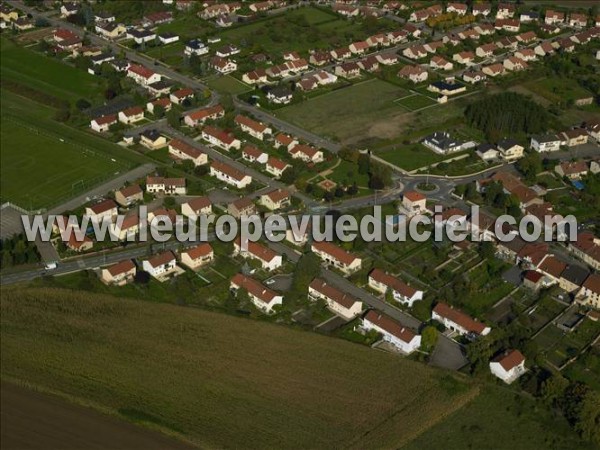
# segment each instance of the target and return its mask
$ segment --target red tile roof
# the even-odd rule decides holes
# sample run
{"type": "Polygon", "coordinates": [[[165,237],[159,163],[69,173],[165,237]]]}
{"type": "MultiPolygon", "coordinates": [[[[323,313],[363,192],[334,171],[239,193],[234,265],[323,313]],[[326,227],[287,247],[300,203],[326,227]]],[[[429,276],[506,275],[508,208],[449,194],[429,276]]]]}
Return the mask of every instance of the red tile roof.
{"type": "Polygon", "coordinates": [[[526,360],[522,353],[518,350],[512,350],[504,353],[495,358],[493,361],[498,363],[502,366],[505,371],[509,371],[521,364],[526,360]]]}
{"type": "Polygon", "coordinates": [[[268,288],[264,286],[259,282],[253,279],[242,274],[238,273],[231,279],[231,283],[239,287],[247,290],[249,294],[250,294],[267,304],[271,303],[277,295],[277,293],[268,288]]]}
{"type": "Polygon", "coordinates": [[[358,300],[349,294],[344,292],[329,284],[321,278],[316,278],[310,283],[310,287],[333,301],[348,309],[352,307],[358,300]]]}
{"type": "Polygon", "coordinates": [[[414,338],[416,334],[410,330],[404,327],[399,323],[390,317],[382,313],[372,310],[366,314],[365,319],[406,343],[410,343],[414,338]]]}
{"type": "Polygon", "coordinates": [[[403,282],[403,281],[395,277],[390,275],[383,271],[379,269],[374,269],[368,276],[377,282],[381,283],[404,296],[410,299],[417,291],[417,290],[403,282]]]}
{"type": "Polygon", "coordinates": [[[153,256],[152,258],[148,259],[148,263],[154,268],[159,267],[168,263],[174,260],[175,260],[175,256],[171,251],[167,251],[160,254],[153,256]]]}
{"type": "Polygon", "coordinates": [[[486,329],[486,325],[477,321],[463,312],[444,303],[438,303],[433,310],[435,313],[457,324],[469,332],[480,334],[486,329]]]}
{"type": "Polygon", "coordinates": [[[329,242],[323,241],[321,242],[313,242],[312,246],[318,251],[325,253],[329,255],[338,261],[346,265],[349,265],[357,259],[357,257],[341,248],[329,242]]]}
{"type": "Polygon", "coordinates": [[[212,246],[208,243],[202,243],[186,250],[183,253],[187,254],[190,258],[194,260],[206,256],[214,252],[213,251],[212,246]]]}
{"type": "Polygon", "coordinates": [[[108,272],[114,277],[132,270],[136,267],[132,260],[126,260],[121,262],[120,262],[113,265],[107,268],[108,272]]]}

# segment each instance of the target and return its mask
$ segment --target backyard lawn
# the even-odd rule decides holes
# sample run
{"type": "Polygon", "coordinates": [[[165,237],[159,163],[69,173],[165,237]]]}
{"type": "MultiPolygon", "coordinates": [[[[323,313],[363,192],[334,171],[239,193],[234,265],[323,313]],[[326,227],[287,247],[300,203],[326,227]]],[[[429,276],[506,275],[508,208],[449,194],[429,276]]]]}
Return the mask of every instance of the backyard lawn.
{"type": "Polygon", "coordinates": [[[229,75],[223,76],[217,76],[207,80],[207,84],[210,88],[223,93],[235,95],[239,95],[252,89],[252,88],[233,77],[229,75]]]}

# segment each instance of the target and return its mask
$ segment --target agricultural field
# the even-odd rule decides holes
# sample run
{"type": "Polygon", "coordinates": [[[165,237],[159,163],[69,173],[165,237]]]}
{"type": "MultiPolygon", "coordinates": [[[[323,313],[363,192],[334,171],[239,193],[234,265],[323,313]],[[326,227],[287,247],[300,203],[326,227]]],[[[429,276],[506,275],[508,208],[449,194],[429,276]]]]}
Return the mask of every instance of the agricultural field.
{"type": "Polygon", "coordinates": [[[10,201],[28,209],[46,207],[91,187],[96,184],[133,167],[137,163],[129,157],[125,157],[123,149],[96,137],[50,120],[54,110],[3,90],[1,98],[1,113],[0,117],[2,129],[1,142],[1,202],[10,201]]]}
{"type": "Polygon", "coordinates": [[[0,69],[0,76],[5,80],[17,82],[54,96],[74,102],[79,99],[84,98],[90,101],[102,93],[99,79],[83,71],[29,49],[17,46],[8,39],[3,37],[0,42],[2,61],[0,69]]]}
{"type": "Polygon", "coordinates": [[[406,90],[380,80],[372,79],[351,86],[328,93],[301,103],[282,108],[276,111],[275,115],[313,132],[345,142],[360,139],[394,137],[402,131],[402,121],[400,117],[407,111],[393,100],[406,96],[406,90]]]}
{"type": "Polygon", "coordinates": [[[266,323],[227,316],[189,308],[51,288],[3,289],[1,299],[1,370],[3,379],[25,383],[43,391],[52,392],[126,420],[184,438],[201,447],[259,447],[329,448],[354,446],[399,447],[420,435],[474,398],[478,392],[466,379],[360,345],[266,323]]]}
{"type": "Polygon", "coordinates": [[[553,103],[561,102],[568,102],[583,98],[588,98],[593,96],[593,94],[580,86],[576,81],[568,78],[562,78],[555,77],[551,78],[546,78],[539,80],[534,80],[524,83],[524,85],[527,89],[553,103]]]}

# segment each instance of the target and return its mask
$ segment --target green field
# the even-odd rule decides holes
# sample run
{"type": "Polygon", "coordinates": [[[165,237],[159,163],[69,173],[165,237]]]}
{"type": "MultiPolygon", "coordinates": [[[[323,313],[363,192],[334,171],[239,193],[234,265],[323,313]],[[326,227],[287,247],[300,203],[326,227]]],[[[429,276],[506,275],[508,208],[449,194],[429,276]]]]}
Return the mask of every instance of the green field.
{"type": "Polygon", "coordinates": [[[524,83],[524,86],[535,94],[539,95],[552,102],[568,101],[572,101],[583,98],[588,98],[593,96],[593,94],[580,86],[575,80],[567,78],[560,78],[545,78],[541,80],[535,80],[524,83]]]}
{"type": "Polygon", "coordinates": [[[226,75],[213,78],[207,81],[207,85],[212,89],[227,94],[238,95],[248,91],[252,89],[252,88],[240,81],[230,75],[226,75]]]}
{"type": "Polygon", "coordinates": [[[277,110],[275,115],[318,134],[338,139],[343,141],[354,138],[383,138],[398,135],[402,130],[402,121],[398,118],[407,111],[393,100],[406,95],[406,91],[401,88],[377,79],[372,79],[367,81],[353,85],[347,88],[340,89],[306,101],[277,110]]]}
{"type": "Polygon", "coordinates": [[[417,94],[413,95],[399,99],[396,102],[410,111],[414,111],[422,108],[436,104],[437,102],[429,97],[422,95],[417,94]]]}
{"type": "Polygon", "coordinates": [[[368,187],[369,178],[367,174],[362,174],[358,172],[358,166],[348,161],[342,160],[336,168],[334,168],[332,173],[327,176],[327,178],[339,184],[350,186],[355,182],[360,187],[368,187]]]}
{"type": "Polygon", "coordinates": [[[404,448],[408,450],[462,450],[466,449],[525,450],[551,449],[555,450],[586,449],[594,449],[593,445],[582,441],[574,434],[565,420],[557,417],[529,397],[512,392],[504,387],[500,388],[488,387],[471,403],[429,430],[404,448]]]}
{"type": "Polygon", "coordinates": [[[200,310],[59,289],[15,289],[2,289],[1,301],[1,374],[4,379],[26,383],[128,420],[184,437],[204,448],[336,448],[351,447],[396,448],[418,436],[472,399],[477,392],[466,379],[430,368],[422,364],[345,341],[265,323],[200,310]]]}
{"type": "Polygon", "coordinates": [[[448,158],[448,156],[437,154],[420,144],[416,143],[417,144],[402,145],[380,152],[376,153],[377,156],[406,170],[410,171],[436,163],[448,158]]]}
{"type": "Polygon", "coordinates": [[[1,202],[10,201],[28,209],[46,207],[75,194],[80,193],[94,185],[134,166],[137,162],[124,154],[124,150],[116,145],[51,120],[53,110],[24,98],[3,90],[1,96],[1,113],[0,117],[2,130],[1,139],[1,202]]]}
{"type": "Polygon", "coordinates": [[[93,76],[84,71],[63,63],[56,59],[48,57],[29,49],[17,46],[6,38],[0,38],[1,58],[0,75],[3,80],[9,80],[24,84],[40,91],[74,102],[81,98],[92,99],[100,95],[101,91],[99,78],[93,76]]]}

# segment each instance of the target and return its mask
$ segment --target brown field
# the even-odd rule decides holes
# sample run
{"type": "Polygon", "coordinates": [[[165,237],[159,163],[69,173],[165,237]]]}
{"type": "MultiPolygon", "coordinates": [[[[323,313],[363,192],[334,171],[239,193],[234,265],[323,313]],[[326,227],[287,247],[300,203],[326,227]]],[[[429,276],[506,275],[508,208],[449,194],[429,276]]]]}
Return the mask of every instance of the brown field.
{"type": "Polygon", "coordinates": [[[59,289],[12,288],[1,291],[1,372],[3,379],[18,380],[129,421],[184,438],[202,447],[287,448],[378,447],[397,448],[415,438],[473,399],[479,390],[465,378],[427,367],[422,364],[345,341],[271,324],[193,309],[59,289]]]}

